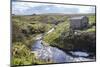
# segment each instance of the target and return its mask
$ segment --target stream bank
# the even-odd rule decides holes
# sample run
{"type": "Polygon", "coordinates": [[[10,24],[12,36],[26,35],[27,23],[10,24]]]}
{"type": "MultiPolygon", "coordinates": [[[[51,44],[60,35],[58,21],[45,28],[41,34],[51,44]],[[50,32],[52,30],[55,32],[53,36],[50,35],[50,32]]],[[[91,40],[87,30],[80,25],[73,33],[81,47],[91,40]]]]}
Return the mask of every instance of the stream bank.
{"type": "Polygon", "coordinates": [[[42,38],[41,40],[42,36],[40,36],[40,38],[39,36],[34,44],[33,44],[31,53],[34,53],[37,59],[47,62],[57,63],[61,63],[68,62],[66,63],[71,62],[76,62],[89,61],[95,61],[95,59],[87,57],[89,56],[89,53],[80,51],[70,51],[67,53],[62,50],[57,48],[58,47],[53,47],[48,45],[44,45],[42,42],[42,38]]]}

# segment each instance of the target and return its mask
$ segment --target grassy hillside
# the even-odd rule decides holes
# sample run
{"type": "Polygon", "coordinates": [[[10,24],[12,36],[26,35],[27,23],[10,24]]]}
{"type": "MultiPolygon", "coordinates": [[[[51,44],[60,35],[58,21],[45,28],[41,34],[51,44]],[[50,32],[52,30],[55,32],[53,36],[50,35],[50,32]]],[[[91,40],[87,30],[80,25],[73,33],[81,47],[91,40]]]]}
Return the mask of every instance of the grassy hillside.
{"type": "Polygon", "coordinates": [[[74,31],[70,29],[70,23],[69,25],[70,22],[69,21],[65,21],[61,23],[59,23],[56,27],[55,31],[51,32],[53,33],[48,34],[44,37],[44,41],[48,43],[52,46],[54,46],[62,49],[66,51],[78,49],[90,51],[95,52],[95,36],[96,38],[95,34],[95,30],[96,32],[95,27],[96,23],[95,20],[95,16],[87,16],[89,19],[89,27],[86,29],[76,31],[78,30],[74,30],[74,31]]]}
{"type": "Polygon", "coordinates": [[[33,54],[32,56],[30,52],[31,50],[31,45],[32,47],[34,40],[35,42],[35,37],[39,34],[44,33],[51,29],[54,25],[53,21],[52,20],[60,21],[61,20],[66,20],[66,17],[64,16],[65,17],[61,16],[42,16],[38,15],[34,16],[14,16],[13,14],[12,19],[12,32],[13,30],[12,35],[12,43],[13,41],[12,50],[13,48],[12,52],[13,50],[12,55],[13,59],[12,60],[12,65],[18,65],[33,64],[38,64],[42,63],[41,61],[37,60],[33,57],[35,57],[33,54]],[[63,19],[59,19],[62,17],[63,17],[63,19]]]}
{"type": "Polygon", "coordinates": [[[88,16],[89,18],[89,23],[90,27],[89,28],[84,30],[80,30],[79,33],[81,35],[77,35],[72,32],[74,31],[71,31],[70,26],[68,19],[69,16],[63,15],[39,15],[23,16],[19,16],[13,15],[12,18],[12,44],[13,42],[12,47],[12,65],[18,65],[35,64],[39,64],[46,63],[48,62],[43,62],[36,59],[34,54],[32,54],[30,53],[31,49],[31,47],[33,44],[37,35],[43,33],[47,32],[48,31],[55,26],[55,30],[54,31],[50,33],[45,35],[43,39],[45,41],[43,42],[49,43],[49,45],[57,47],[62,49],[67,50],[75,48],[80,44],[85,43],[82,45],[86,44],[84,47],[83,45],[84,48],[88,47],[86,46],[88,42],[89,42],[89,46],[91,44],[92,46],[92,44],[94,45],[95,43],[95,16],[88,16]],[[79,41],[83,42],[78,44],[78,40],[79,41]],[[87,40],[87,41],[84,39],[86,36],[87,40]],[[76,46],[73,46],[73,44],[77,44],[76,46]],[[94,34],[89,34],[92,33],[94,34]],[[94,37],[92,37],[93,35],[94,37]],[[75,40],[77,41],[74,41],[75,40]]]}

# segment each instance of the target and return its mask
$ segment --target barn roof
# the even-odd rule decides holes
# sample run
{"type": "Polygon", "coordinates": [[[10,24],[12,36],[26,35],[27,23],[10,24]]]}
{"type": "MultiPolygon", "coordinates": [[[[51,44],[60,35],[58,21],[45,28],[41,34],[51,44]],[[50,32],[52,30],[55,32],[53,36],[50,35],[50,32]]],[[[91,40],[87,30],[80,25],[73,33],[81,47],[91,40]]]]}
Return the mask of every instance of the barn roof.
{"type": "Polygon", "coordinates": [[[87,16],[79,16],[77,17],[73,17],[68,20],[70,20],[81,19],[87,16]]]}

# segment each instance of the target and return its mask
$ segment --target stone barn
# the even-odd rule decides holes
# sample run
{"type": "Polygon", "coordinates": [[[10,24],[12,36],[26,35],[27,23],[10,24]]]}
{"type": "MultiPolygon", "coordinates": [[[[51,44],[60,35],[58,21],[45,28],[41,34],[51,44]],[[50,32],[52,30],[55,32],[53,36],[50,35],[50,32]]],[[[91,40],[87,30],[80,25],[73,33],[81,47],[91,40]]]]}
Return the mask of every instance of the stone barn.
{"type": "Polygon", "coordinates": [[[77,29],[83,29],[88,27],[88,23],[89,21],[88,17],[84,16],[79,16],[77,17],[73,17],[69,19],[70,23],[70,27],[75,30],[75,29],[79,30],[77,29]]]}

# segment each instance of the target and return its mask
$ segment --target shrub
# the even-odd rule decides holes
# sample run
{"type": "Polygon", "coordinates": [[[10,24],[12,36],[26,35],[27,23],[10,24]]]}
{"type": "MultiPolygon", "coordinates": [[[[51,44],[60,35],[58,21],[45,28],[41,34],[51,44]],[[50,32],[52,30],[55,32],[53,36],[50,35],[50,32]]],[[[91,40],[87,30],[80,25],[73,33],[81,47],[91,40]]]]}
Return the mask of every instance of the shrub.
{"type": "Polygon", "coordinates": [[[27,65],[32,64],[33,61],[32,60],[34,56],[35,55],[31,55],[30,50],[30,49],[26,47],[23,43],[20,42],[16,42],[12,44],[12,65],[27,65]]]}

